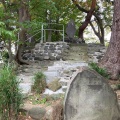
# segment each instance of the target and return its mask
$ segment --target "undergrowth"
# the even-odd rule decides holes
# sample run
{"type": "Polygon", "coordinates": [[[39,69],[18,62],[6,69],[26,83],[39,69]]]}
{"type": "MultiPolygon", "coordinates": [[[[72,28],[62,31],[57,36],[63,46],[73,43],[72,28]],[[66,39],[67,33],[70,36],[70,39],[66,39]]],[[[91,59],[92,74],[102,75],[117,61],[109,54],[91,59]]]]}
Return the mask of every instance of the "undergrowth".
{"type": "Polygon", "coordinates": [[[1,117],[0,119],[3,120],[17,120],[19,109],[22,102],[22,97],[21,92],[19,88],[19,82],[21,81],[17,80],[17,77],[14,72],[12,68],[12,66],[5,65],[0,71],[0,117],[1,117]]]}
{"type": "Polygon", "coordinates": [[[34,83],[32,87],[32,91],[33,91],[40,94],[41,93],[45,90],[46,86],[46,80],[45,76],[42,72],[38,72],[34,74],[34,83]]]}
{"type": "Polygon", "coordinates": [[[94,69],[94,70],[104,77],[108,79],[109,79],[109,75],[105,69],[101,68],[96,64],[98,63],[92,63],[94,62],[90,63],[89,64],[90,68],[94,69]]]}

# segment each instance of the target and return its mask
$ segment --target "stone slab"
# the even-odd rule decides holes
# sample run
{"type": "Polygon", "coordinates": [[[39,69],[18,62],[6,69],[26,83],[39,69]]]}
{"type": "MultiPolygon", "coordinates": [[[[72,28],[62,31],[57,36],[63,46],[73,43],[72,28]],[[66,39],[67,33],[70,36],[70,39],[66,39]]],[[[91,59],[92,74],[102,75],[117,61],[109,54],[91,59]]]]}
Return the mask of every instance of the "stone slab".
{"type": "Polygon", "coordinates": [[[64,120],[120,120],[120,111],[118,105],[117,98],[116,94],[109,85],[106,79],[105,79],[100,75],[96,72],[87,68],[82,68],[80,69],[82,70],[77,73],[76,74],[71,81],[67,90],[64,103],[64,120]]]}
{"type": "Polygon", "coordinates": [[[32,120],[42,120],[46,112],[46,109],[41,107],[35,107],[31,108],[28,112],[28,115],[32,118],[34,119],[32,120]]]}
{"type": "Polygon", "coordinates": [[[73,38],[74,38],[75,33],[76,31],[75,24],[74,20],[70,20],[68,24],[66,30],[66,34],[67,32],[68,37],[73,38]]]}
{"type": "Polygon", "coordinates": [[[46,77],[46,82],[49,83],[53,81],[54,79],[59,77],[60,76],[59,71],[54,71],[50,70],[52,71],[47,71],[43,72],[46,77]]]}
{"type": "Polygon", "coordinates": [[[43,72],[46,76],[52,76],[56,77],[59,76],[59,72],[58,72],[54,70],[54,72],[52,69],[51,71],[47,71],[43,72]]]}
{"type": "Polygon", "coordinates": [[[29,95],[27,94],[31,93],[31,83],[21,83],[20,82],[19,87],[23,95],[29,95]]]}
{"type": "Polygon", "coordinates": [[[23,74],[20,74],[17,76],[18,78],[21,82],[22,83],[33,83],[33,77],[35,77],[30,75],[28,76],[27,76],[23,74]]]}
{"type": "Polygon", "coordinates": [[[46,88],[44,93],[42,94],[46,95],[59,94],[64,94],[64,91],[61,89],[63,88],[61,88],[55,92],[53,92],[53,91],[46,88]]]}
{"type": "Polygon", "coordinates": [[[57,66],[48,66],[48,71],[51,70],[62,70],[64,68],[61,66],[55,65],[57,66]]]}

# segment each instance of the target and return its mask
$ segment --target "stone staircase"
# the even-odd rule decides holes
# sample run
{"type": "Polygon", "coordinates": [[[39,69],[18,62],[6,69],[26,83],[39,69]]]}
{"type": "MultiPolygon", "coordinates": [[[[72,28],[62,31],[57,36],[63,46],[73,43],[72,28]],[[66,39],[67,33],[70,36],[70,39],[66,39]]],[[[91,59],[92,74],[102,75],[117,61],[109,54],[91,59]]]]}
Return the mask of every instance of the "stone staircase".
{"type": "MultiPolygon", "coordinates": [[[[20,87],[22,90],[23,94],[27,95],[27,94],[31,93],[31,86],[33,83],[33,77],[34,73],[38,72],[39,71],[43,71],[43,72],[46,76],[47,85],[48,84],[52,82],[56,79],[59,79],[59,83],[61,84],[61,88],[55,91],[49,90],[51,89],[46,88],[45,92],[42,94],[64,94],[67,88],[67,86],[69,82],[73,76],[76,71],[82,66],[88,66],[88,63],[91,59],[90,55],[94,55],[92,58],[93,60],[95,55],[95,60],[97,57],[97,55],[102,54],[104,53],[101,53],[101,50],[98,50],[98,47],[94,48],[94,46],[89,45],[89,46],[85,44],[83,45],[76,45],[72,44],[71,46],[70,44],[70,49],[66,51],[62,54],[64,54],[63,61],[62,59],[58,61],[52,61],[52,63],[49,61],[42,61],[43,63],[38,62],[31,65],[21,66],[24,67],[20,70],[19,76],[18,74],[19,79],[21,79],[20,87]],[[96,53],[97,52],[99,53],[96,53]]],[[[95,45],[97,46],[99,45],[95,45]]]]}
{"type": "Polygon", "coordinates": [[[59,78],[59,83],[61,84],[61,88],[58,90],[54,92],[48,89],[46,89],[46,91],[42,94],[52,94],[65,93],[65,92],[67,88],[67,86],[73,75],[78,69],[77,67],[83,66],[87,66],[88,64],[84,62],[70,61],[56,61],[58,62],[53,62],[55,63],[51,66],[48,66],[48,70],[43,73],[46,75],[46,80],[48,83],[48,85],[50,81],[51,83],[54,79],[59,78]]]}

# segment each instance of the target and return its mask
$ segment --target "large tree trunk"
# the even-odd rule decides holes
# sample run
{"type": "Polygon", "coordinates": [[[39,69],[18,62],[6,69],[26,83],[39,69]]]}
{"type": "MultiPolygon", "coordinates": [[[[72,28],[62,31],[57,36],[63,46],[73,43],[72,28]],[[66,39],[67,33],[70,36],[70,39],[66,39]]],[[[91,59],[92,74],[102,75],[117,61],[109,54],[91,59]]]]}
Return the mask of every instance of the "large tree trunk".
{"type": "Polygon", "coordinates": [[[92,0],[91,8],[89,12],[87,14],[86,18],[84,22],[79,28],[78,36],[80,40],[84,42],[84,39],[83,34],[85,29],[88,25],[94,12],[96,4],[96,0],[92,0]]]}
{"type": "MultiPolygon", "coordinates": [[[[20,64],[29,64],[27,61],[23,60],[21,56],[22,56],[22,51],[26,44],[27,36],[27,30],[22,26],[20,27],[19,38],[20,44],[18,45],[18,49],[16,55],[16,61],[20,64]]],[[[28,0],[22,0],[21,2],[20,0],[20,5],[18,13],[19,15],[19,23],[23,24],[25,22],[30,21],[30,17],[28,9],[28,0]]]]}
{"type": "Polygon", "coordinates": [[[25,40],[27,39],[26,34],[27,33],[25,29],[23,27],[19,33],[20,42],[22,42],[18,45],[18,49],[16,54],[16,58],[15,59],[18,64],[29,64],[28,61],[26,61],[22,59],[22,55],[23,49],[24,49],[26,45],[25,40]]]}
{"type": "Polygon", "coordinates": [[[120,0],[114,0],[114,14],[113,19],[112,32],[109,46],[105,55],[101,61],[100,61],[99,65],[102,67],[106,68],[110,74],[111,75],[111,79],[118,79],[120,72],[120,12],[118,12],[120,8],[120,0]]]}

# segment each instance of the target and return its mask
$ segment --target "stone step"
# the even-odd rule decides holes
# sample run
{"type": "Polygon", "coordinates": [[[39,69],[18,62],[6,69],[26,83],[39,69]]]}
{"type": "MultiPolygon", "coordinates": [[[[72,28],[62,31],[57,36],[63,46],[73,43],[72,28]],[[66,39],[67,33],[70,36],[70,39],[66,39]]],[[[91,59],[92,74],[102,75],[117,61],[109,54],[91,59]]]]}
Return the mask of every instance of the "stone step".
{"type": "Polygon", "coordinates": [[[33,84],[29,83],[21,83],[20,82],[19,87],[21,91],[21,93],[22,93],[24,98],[28,96],[31,92],[31,85],[33,84]]]}
{"type": "Polygon", "coordinates": [[[42,72],[47,76],[51,76],[58,77],[59,75],[59,71],[53,70],[50,70],[42,72]]]}
{"type": "Polygon", "coordinates": [[[66,70],[78,67],[83,66],[88,66],[88,63],[84,62],[85,61],[81,62],[77,61],[78,62],[67,61],[69,62],[63,62],[61,63],[60,61],[61,66],[63,66],[63,69],[66,70]]]}
{"type": "Polygon", "coordinates": [[[56,71],[64,69],[63,68],[63,67],[59,65],[55,65],[53,66],[48,66],[48,71],[52,70],[55,71],[56,69],[56,71]]]}
{"type": "Polygon", "coordinates": [[[46,71],[44,72],[43,72],[46,77],[46,82],[49,83],[55,79],[60,77],[60,75],[58,71],[46,71]]]}
{"type": "Polygon", "coordinates": [[[22,74],[20,74],[17,76],[21,83],[33,83],[33,77],[35,76],[28,74],[29,75],[24,74],[26,75],[22,74]]]}

